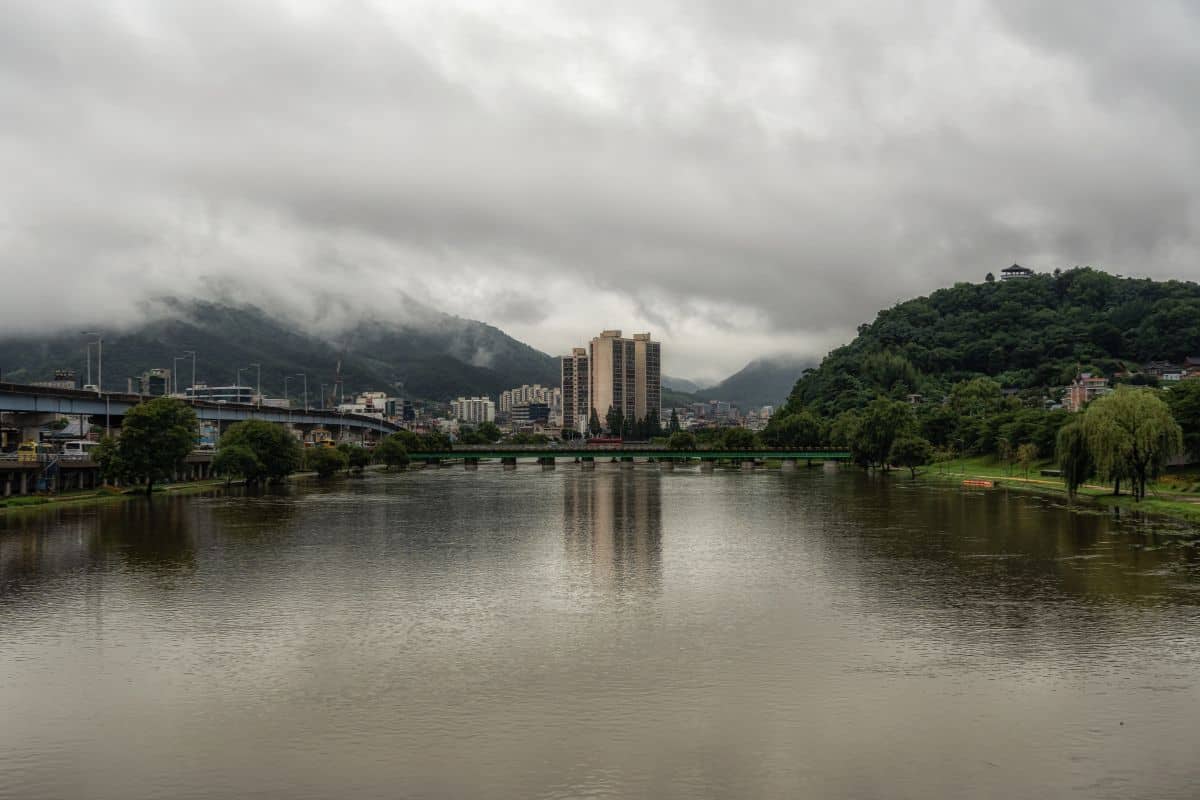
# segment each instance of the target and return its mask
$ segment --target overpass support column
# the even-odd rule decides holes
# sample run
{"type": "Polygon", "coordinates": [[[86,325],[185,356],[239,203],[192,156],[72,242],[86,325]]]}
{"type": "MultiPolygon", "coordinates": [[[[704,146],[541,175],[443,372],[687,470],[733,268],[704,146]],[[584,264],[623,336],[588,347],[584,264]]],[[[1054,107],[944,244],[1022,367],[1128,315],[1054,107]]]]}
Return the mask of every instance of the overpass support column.
{"type": "Polygon", "coordinates": [[[12,487],[12,483],[10,475],[6,473],[0,473],[2,477],[3,487],[3,497],[7,497],[11,496],[12,487]]]}
{"type": "Polygon", "coordinates": [[[20,473],[19,494],[24,495],[28,493],[28,484],[29,472],[22,470],[20,473]]]}

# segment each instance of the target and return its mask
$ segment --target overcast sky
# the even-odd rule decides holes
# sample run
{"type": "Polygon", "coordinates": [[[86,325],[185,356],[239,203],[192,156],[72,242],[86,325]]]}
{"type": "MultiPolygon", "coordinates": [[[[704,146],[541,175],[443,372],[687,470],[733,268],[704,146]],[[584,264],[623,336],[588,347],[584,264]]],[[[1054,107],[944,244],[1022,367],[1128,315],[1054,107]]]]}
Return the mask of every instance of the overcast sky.
{"type": "Polygon", "coordinates": [[[308,315],[323,292],[347,293],[365,309],[388,309],[401,291],[443,310],[487,321],[554,355],[607,327],[650,330],[664,342],[665,372],[717,379],[758,355],[779,351],[818,357],[888,304],[1019,262],[1042,270],[1088,263],[1126,274],[1199,279],[1200,8],[1194,3],[984,1],[792,3],[759,0],[547,2],[176,0],[0,0],[0,327],[9,329],[86,316],[91,305],[128,317],[137,298],[164,293],[232,297],[308,315]]]}

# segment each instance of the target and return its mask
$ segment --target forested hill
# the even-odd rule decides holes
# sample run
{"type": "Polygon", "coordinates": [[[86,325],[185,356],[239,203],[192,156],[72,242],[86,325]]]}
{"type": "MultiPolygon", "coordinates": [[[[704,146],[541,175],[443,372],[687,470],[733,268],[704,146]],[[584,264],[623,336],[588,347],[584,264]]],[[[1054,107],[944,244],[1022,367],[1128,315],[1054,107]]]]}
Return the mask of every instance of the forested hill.
{"type": "Polygon", "coordinates": [[[1123,278],[1086,267],[1005,282],[961,283],[880,312],[873,323],[861,326],[854,341],[830,353],[817,369],[807,372],[794,387],[788,406],[794,410],[806,408],[827,416],[863,406],[880,393],[899,398],[915,392],[933,400],[944,396],[955,383],[984,375],[1005,387],[1033,391],[1068,384],[1079,369],[1097,371],[1107,376],[1155,360],[1180,361],[1187,356],[1200,355],[1200,285],[1189,282],[1123,278]]]}
{"type": "Polygon", "coordinates": [[[306,376],[310,399],[319,397],[321,383],[331,395],[340,361],[346,394],[368,389],[395,392],[414,399],[443,401],[459,395],[495,394],[522,383],[556,384],[559,378],[558,361],[485,324],[425,309],[408,309],[395,320],[374,319],[336,333],[320,335],[297,323],[275,317],[258,308],[196,301],[166,300],[164,308],[120,330],[79,324],[68,333],[0,337],[0,367],[6,380],[21,382],[50,379],[55,369],[71,368],[84,377],[87,339],[76,332],[91,328],[104,331],[104,388],[124,391],[128,379],[152,368],[178,366],[186,384],[191,380],[190,361],[175,359],[187,350],[197,350],[196,382],[227,386],[240,377],[243,384],[253,384],[259,372],[249,364],[260,364],[263,391],[270,396],[283,396],[286,376],[290,376],[289,393],[299,398],[302,374],[306,376]]]}

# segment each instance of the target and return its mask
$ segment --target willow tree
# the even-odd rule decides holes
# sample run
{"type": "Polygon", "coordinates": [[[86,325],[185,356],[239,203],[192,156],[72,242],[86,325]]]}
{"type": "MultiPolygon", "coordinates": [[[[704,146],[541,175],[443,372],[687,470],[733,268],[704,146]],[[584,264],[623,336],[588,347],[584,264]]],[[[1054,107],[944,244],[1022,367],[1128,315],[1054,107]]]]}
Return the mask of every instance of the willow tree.
{"type": "Polygon", "coordinates": [[[1080,421],[1074,421],[1060,428],[1057,437],[1056,455],[1069,498],[1074,499],[1080,486],[1094,474],[1094,468],[1083,425],[1080,421]]]}
{"type": "Polygon", "coordinates": [[[1161,474],[1168,460],[1182,451],[1183,444],[1182,433],[1169,408],[1154,390],[1119,387],[1116,391],[1092,402],[1085,413],[1083,423],[1088,449],[1101,476],[1113,480],[1117,487],[1122,477],[1129,480],[1134,498],[1139,501],[1145,497],[1147,481],[1161,474]]]}

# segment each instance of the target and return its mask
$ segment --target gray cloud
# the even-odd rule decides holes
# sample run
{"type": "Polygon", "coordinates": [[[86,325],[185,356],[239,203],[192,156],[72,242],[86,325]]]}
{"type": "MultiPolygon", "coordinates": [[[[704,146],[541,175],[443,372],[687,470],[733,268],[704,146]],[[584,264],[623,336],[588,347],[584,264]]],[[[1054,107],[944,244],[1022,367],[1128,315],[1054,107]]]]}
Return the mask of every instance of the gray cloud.
{"type": "Polygon", "coordinates": [[[400,313],[401,295],[496,324],[543,349],[559,353],[600,327],[653,328],[667,343],[669,373],[716,379],[770,348],[818,356],[882,306],[1017,261],[1045,269],[1089,262],[1128,274],[1197,278],[1196,36],[1200,12],[1191,4],[979,2],[864,2],[807,8],[764,2],[500,3],[484,11],[469,3],[91,2],[12,0],[0,30],[0,277],[0,328],[30,328],[98,306],[128,317],[142,297],[165,293],[231,296],[273,304],[332,326],[338,315],[400,313]]]}

